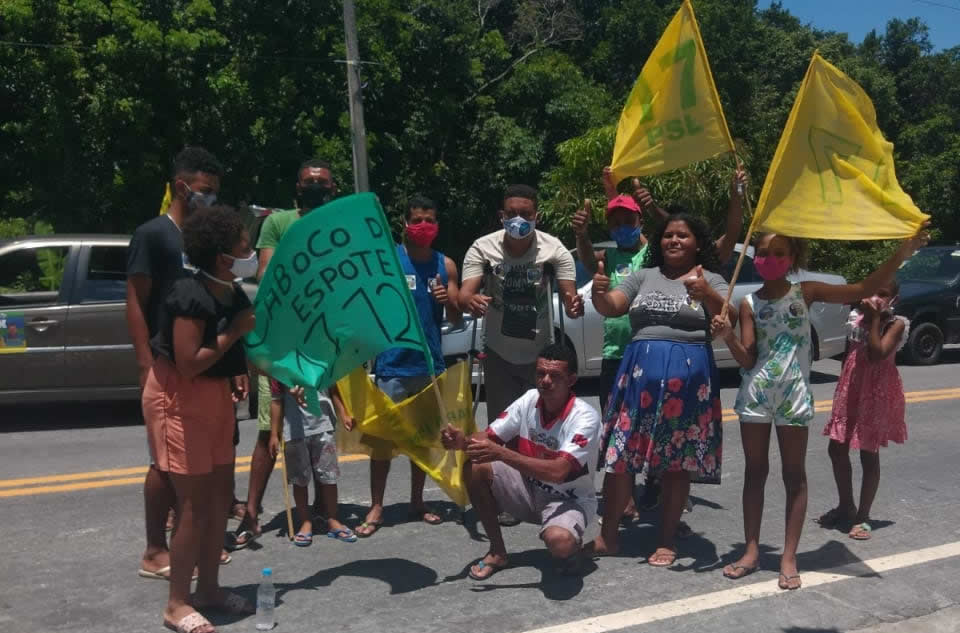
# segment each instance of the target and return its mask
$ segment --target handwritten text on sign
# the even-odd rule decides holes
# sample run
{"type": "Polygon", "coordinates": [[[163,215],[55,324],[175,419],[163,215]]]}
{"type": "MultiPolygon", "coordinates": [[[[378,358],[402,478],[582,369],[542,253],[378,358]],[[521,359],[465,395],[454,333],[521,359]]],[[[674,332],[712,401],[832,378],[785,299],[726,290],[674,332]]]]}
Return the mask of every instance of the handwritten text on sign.
{"type": "Polygon", "coordinates": [[[292,225],[274,253],[257,295],[257,328],[247,339],[247,351],[256,364],[275,377],[290,384],[304,384],[323,388],[385,349],[397,346],[422,349],[423,341],[406,282],[397,262],[394,245],[379,205],[372,194],[360,194],[335,201],[309,213],[292,225]]]}

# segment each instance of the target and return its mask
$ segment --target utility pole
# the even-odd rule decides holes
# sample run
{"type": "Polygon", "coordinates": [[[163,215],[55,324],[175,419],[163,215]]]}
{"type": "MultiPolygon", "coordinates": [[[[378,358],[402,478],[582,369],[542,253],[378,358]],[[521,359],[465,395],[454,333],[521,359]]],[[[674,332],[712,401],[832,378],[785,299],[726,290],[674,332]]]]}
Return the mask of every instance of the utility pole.
{"type": "Polygon", "coordinates": [[[346,59],[353,154],[353,167],[355,192],[369,192],[368,166],[362,95],[362,88],[360,80],[360,65],[355,13],[354,0],[344,0],[343,7],[347,61],[346,59]]]}

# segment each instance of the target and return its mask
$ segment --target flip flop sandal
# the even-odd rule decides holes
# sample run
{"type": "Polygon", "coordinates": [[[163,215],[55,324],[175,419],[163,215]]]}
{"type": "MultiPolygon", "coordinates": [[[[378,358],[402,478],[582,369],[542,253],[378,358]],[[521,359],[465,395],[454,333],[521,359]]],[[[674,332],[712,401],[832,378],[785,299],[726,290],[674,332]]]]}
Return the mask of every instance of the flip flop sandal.
{"type": "Polygon", "coordinates": [[[233,534],[233,541],[228,548],[232,551],[238,551],[247,548],[250,544],[258,539],[263,534],[257,534],[250,530],[245,530],[233,534]]]}
{"type": "Polygon", "coordinates": [[[359,538],[368,538],[374,535],[383,525],[382,521],[365,521],[358,526],[358,530],[361,529],[372,528],[372,531],[368,532],[363,532],[357,531],[356,534],[359,538]]]}
{"type": "MultiPolygon", "coordinates": [[[[160,568],[154,572],[141,568],[138,572],[138,576],[148,579],[162,580],[169,581],[171,566],[166,566],[161,568],[160,568]]],[[[195,573],[190,580],[196,581],[199,575],[195,573]]]]}
{"type": "Polygon", "coordinates": [[[163,623],[166,628],[177,633],[194,633],[205,627],[209,627],[213,629],[212,623],[196,611],[185,616],[175,624],[164,619],[163,623]]]}
{"type": "Polygon", "coordinates": [[[221,555],[219,563],[222,566],[230,564],[232,562],[232,558],[233,557],[228,554],[225,556],[221,555]]]}
{"type": "Polygon", "coordinates": [[[294,544],[299,547],[308,547],[312,545],[313,540],[313,536],[312,532],[307,533],[303,532],[297,532],[294,538],[294,544]]]}
{"type": "Polygon", "coordinates": [[[728,574],[725,568],[723,574],[724,577],[731,580],[738,580],[746,577],[754,573],[759,569],[759,565],[748,566],[732,564],[728,567],[735,573],[728,574]]]}
{"type": "Polygon", "coordinates": [[[859,524],[854,525],[848,535],[851,539],[863,541],[871,539],[872,526],[868,522],[864,522],[859,524]]]}
{"type": "Polygon", "coordinates": [[[358,539],[357,534],[346,528],[340,528],[340,529],[328,531],[327,537],[348,543],[355,543],[358,539]]]}
{"type": "Polygon", "coordinates": [[[795,587],[790,585],[791,581],[795,580],[800,581],[800,575],[787,576],[783,573],[779,573],[778,587],[782,590],[792,591],[801,588],[802,583],[798,582],[795,587]]]}
{"type": "Polygon", "coordinates": [[[256,613],[256,610],[251,603],[238,594],[231,592],[226,592],[223,602],[219,603],[199,603],[194,599],[194,606],[199,610],[210,610],[221,613],[232,615],[250,615],[256,613]]]}
{"type": "Polygon", "coordinates": [[[655,554],[650,556],[647,560],[647,563],[652,566],[664,568],[672,566],[677,561],[677,552],[670,552],[668,553],[663,553],[659,555],[655,554]],[[661,562],[654,562],[656,561],[663,561],[661,562]]]}
{"type": "Polygon", "coordinates": [[[407,517],[411,520],[420,520],[430,525],[438,525],[444,522],[443,518],[438,514],[428,507],[423,509],[416,509],[411,511],[407,517]],[[435,519],[431,520],[425,518],[427,514],[434,515],[435,519]]]}
{"type": "Polygon", "coordinates": [[[495,565],[487,563],[480,559],[471,568],[468,575],[472,579],[476,581],[482,581],[487,580],[499,572],[507,568],[509,565],[495,565]],[[483,570],[488,568],[492,570],[490,573],[485,576],[481,576],[474,572],[474,567],[478,568],[478,570],[483,570]]]}

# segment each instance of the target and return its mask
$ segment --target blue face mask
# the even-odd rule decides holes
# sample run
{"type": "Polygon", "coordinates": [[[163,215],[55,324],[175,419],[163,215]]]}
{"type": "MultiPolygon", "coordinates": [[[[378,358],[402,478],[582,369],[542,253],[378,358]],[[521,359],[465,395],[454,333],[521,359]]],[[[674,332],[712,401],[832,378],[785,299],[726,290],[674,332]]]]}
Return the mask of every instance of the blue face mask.
{"type": "Polygon", "coordinates": [[[535,220],[526,220],[519,216],[515,216],[503,222],[504,229],[509,236],[515,239],[525,239],[533,235],[535,228],[535,220]]]}
{"type": "Polygon", "coordinates": [[[633,227],[629,226],[620,226],[610,232],[612,238],[620,248],[629,248],[635,246],[639,240],[642,233],[642,226],[637,226],[633,227]]]}

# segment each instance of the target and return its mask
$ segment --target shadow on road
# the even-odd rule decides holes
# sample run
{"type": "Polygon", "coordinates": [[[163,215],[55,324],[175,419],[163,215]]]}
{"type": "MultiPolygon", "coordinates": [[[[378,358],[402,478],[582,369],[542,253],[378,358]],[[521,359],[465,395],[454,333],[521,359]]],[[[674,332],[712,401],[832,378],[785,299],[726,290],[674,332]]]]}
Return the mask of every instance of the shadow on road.
{"type": "Polygon", "coordinates": [[[0,433],[13,432],[57,430],[77,428],[101,428],[121,426],[143,425],[140,401],[119,401],[117,402],[82,402],[72,403],[12,405],[0,406],[0,433]]]}
{"type": "MultiPolygon", "coordinates": [[[[562,575],[555,570],[555,562],[545,548],[536,548],[517,553],[511,553],[509,558],[510,568],[527,567],[538,569],[541,573],[540,582],[522,583],[497,583],[493,580],[487,582],[471,581],[470,590],[478,593],[502,590],[533,589],[541,591],[546,599],[558,601],[570,600],[580,594],[584,585],[583,578],[597,570],[597,566],[592,560],[585,560],[582,575],[562,575]]],[[[445,577],[442,582],[464,581],[468,579],[470,567],[476,564],[476,560],[470,560],[459,574],[445,577]]]]}

